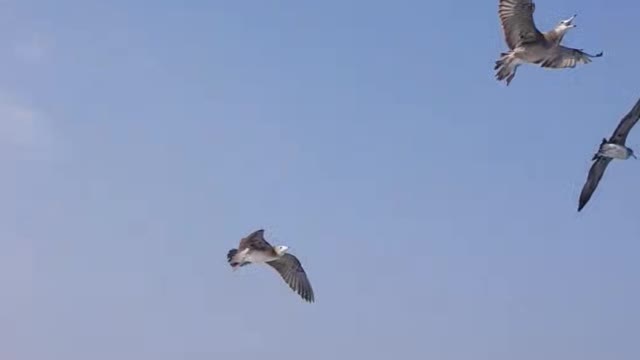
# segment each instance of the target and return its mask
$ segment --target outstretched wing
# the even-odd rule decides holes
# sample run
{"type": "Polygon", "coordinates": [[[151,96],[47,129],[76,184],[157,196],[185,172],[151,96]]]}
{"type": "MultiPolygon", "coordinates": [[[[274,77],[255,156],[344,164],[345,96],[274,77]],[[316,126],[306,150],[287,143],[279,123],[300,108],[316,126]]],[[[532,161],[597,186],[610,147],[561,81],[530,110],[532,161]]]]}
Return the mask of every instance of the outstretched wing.
{"type": "Polygon", "coordinates": [[[510,49],[514,49],[522,44],[540,40],[544,40],[544,36],[537,28],[534,21],[533,16],[535,9],[535,4],[530,0],[499,0],[498,13],[504,34],[505,40],[510,49]]]}
{"type": "Polygon", "coordinates": [[[610,142],[612,142],[624,146],[628,135],[633,126],[635,125],[640,117],[640,98],[631,110],[625,116],[621,121],[613,133],[610,142]]]}
{"type": "Polygon", "coordinates": [[[591,62],[593,57],[599,57],[604,54],[601,52],[595,55],[588,54],[581,50],[562,46],[556,46],[548,51],[548,55],[540,64],[541,67],[552,68],[573,68],[578,64],[586,64],[591,62]]]}
{"type": "Polygon", "coordinates": [[[586,183],[584,185],[580,195],[578,211],[581,211],[590,199],[598,185],[608,165],[612,159],[603,157],[599,157],[593,164],[590,169],[586,183]]]}
{"type": "Polygon", "coordinates": [[[314,293],[305,271],[300,262],[295,256],[287,253],[275,260],[266,263],[274,268],[281,276],[291,289],[298,293],[303,299],[309,302],[314,302],[314,293]]]}
{"type": "Polygon", "coordinates": [[[240,251],[244,250],[248,248],[252,250],[265,251],[271,250],[272,246],[264,239],[264,229],[260,229],[255,231],[244,238],[240,241],[238,250],[240,251]]]}

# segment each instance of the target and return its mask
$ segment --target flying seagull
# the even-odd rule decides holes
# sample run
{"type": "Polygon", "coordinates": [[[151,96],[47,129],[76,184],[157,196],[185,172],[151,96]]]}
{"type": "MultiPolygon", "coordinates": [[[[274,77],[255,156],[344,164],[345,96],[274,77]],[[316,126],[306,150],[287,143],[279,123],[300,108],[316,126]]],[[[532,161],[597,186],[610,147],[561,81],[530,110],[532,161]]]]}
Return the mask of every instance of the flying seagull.
{"type": "Polygon", "coordinates": [[[238,249],[231,249],[227,255],[227,259],[233,270],[252,263],[266,263],[275,269],[289,286],[293,290],[299,294],[304,300],[311,303],[314,302],[314,293],[305,271],[300,262],[294,255],[287,253],[288,247],[283,245],[273,246],[268,243],[264,238],[264,230],[260,229],[241,239],[238,249]]]}
{"type": "Polygon", "coordinates": [[[609,163],[614,159],[625,160],[632,157],[637,159],[632,149],[625,146],[626,139],[630,131],[640,117],[640,101],[639,99],[629,113],[624,116],[608,141],[606,138],[602,140],[598,152],[592,156],[593,164],[590,169],[587,179],[580,194],[578,211],[581,211],[591,197],[599,183],[609,163]]]}
{"type": "Polygon", "coordinates": [[[535,9],[535,3],[531,0],[499,0],[498,13],[505,39],[510,51],[501,53],[500,59],[495,62],[496,77],[499,82],[505,80],[508,87],[514,76],[519,65],[527,63],[536,64],[544,68],[552,68],[556,69],[567,68],[573,68],[578,64],[586,64],[591,62],[591,58],[603,56],[602,51],[594,56],[580,50],[559,45],[568,30],[577,26],[573,22],[577,14],[565,20],[560,21],[555,28],[549,31],[542,33],[537,29],[533,17],[535,9]]]}

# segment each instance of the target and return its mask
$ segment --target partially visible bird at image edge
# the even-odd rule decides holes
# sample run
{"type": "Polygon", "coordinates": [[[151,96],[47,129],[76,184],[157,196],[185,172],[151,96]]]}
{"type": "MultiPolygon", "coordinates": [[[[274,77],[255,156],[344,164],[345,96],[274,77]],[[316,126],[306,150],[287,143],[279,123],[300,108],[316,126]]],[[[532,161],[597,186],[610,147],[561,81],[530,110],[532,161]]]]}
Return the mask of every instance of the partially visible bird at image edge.
{"type": "Polygon", "coordinates": [[[621,120],[609,140],[603,138],[598,151],[592,158],[593,163],[588,174],[588,177],[581,192],[579,200],[578,211],[581,211],[590,199],[597,187],[608,165],[613,159],[626,160],[632,157],[637,159],[633,150],[625,145],[629,133],[640,117],[640,98],[634,106],[621,120]]]}

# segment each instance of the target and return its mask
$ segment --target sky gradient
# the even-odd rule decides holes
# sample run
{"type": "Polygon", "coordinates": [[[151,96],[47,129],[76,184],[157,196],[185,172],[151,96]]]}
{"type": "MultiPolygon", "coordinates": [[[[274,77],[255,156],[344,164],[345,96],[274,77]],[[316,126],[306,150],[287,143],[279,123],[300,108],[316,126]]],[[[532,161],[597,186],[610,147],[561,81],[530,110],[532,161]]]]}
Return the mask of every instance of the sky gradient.
{"type": "MultiPolygon", "coordinates": [[[[577,12],[576,27],[565,36],[564,44],[604,55],[587,65],[561,71],[522,66],[509,88],[494,80],[493,63],[505,48],[497,16],[497,2],[345,1],[300,2],[296,1],[58,1],[0,0],[0,63],[2,70],[0,94],[0,286],[0,358],[8,360],[339,359],[537,360],[541,359],[638,360],[640,222],[638,218],[640,161],[613,162],[589,204],[578,214],[577,201],[595,150],[640,96],[635,25],[638,1],[537,1],[536,22],[542,31],[577,12]],[[261,227],[272,244],[285,244],[304,264],[317,296],[314,304],[305,303],[270,269],[251,265],[232,273],[224,256],[244,236],[261,227]]],[[[640,149],[640,128],[629,135],[628,145],[640,149]]]]}

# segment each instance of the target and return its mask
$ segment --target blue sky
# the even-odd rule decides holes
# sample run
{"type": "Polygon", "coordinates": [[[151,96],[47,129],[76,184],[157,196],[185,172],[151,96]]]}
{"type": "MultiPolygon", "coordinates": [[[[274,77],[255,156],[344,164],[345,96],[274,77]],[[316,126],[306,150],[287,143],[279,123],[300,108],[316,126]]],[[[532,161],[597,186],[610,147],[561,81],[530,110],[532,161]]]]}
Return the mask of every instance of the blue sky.
{"type": "MultiPolygon", "coordinates": [[[[497,16],[497,2],[347,1],[193,1],[189,2],[71,1],[44,2],[3,0],[0,25],[2,80],[0,91],[0,285],[0,358],[17,360],[152,359],[350,359],[430,358],[444,360],[637,359],[640,229],[638,217],[640,162],[613,162],[585,211],[577,214],[577,199],[599,141],[610,134],[639,96],[636,36],[630,29],[637,19],[638,2],[622,0],[614,7],[605,1],[537,1],[536,21],[543,31],[576,12],[578,27],[566,35],[565,44],[605,56],[573,70],[554,71],[524,66],[508,88],[494,79],[493,63],[505,47],[497,16]],[[271,269],[254,266],[232,273],[224,256],[242,237],[259,228],[266,229],[267,241],[288,245],[305,266],[316,292],[316,304],[303,303],[271,269]]],[[[640,148],[640,133],[632,131],[627,144],[640,148]]]]}

